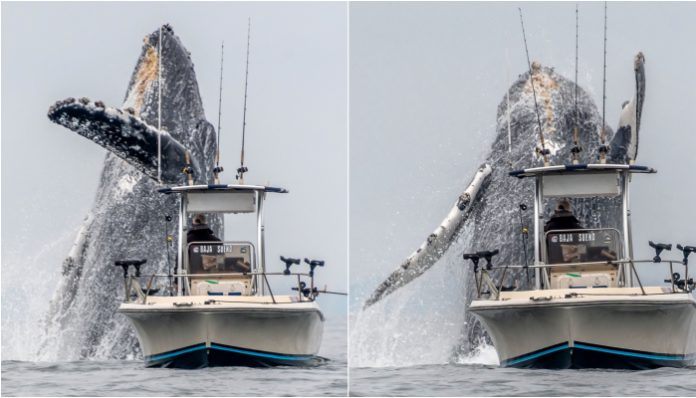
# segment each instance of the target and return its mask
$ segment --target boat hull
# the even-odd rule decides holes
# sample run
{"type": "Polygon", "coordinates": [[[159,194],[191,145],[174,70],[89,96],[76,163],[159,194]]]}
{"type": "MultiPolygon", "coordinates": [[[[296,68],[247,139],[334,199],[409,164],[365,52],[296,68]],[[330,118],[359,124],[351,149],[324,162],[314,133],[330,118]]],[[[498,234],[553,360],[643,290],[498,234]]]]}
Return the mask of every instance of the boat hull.
{"type": "Polygon", "coordinates": [[[648,369],[666,366],[679,367],[696,365],[696,300],[689,294],[649,295],[584,296],[576,291],[550,293],[541,290],[536,298],[543,297],[543,301],[530,300],[533,296],[512,298],[505,301],[474,301],[470,308],[487,329],[497,350],[501,366],[506,367],[555,369],[580,368],[648,369]]]}
{"type": "Polygon", "coordinates": [[[289,303],[231,303],[207,304],[197,301],[193,300],[179,305],[161,303],[153,305],[143,304],[123,304],[119,311],[128,317],[135,329],[142,349],[146,367],[198,368],[212,366],[313,366],[324,360],[317,356],[323,333],[323,316],[315,302],[289,303]]]}

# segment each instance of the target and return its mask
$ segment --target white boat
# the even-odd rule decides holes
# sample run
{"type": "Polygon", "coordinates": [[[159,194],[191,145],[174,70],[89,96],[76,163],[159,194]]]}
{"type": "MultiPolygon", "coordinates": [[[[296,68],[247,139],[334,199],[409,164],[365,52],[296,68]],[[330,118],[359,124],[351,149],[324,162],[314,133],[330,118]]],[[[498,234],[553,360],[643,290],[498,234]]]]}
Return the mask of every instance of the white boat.
{"type": "Polygon", "coordinates": [[[177,271],[174,275],[140,275],[140,267],[145,260],[119,261],[115,264],[124,268],[126,300],[118,309],[134,325],[147,367],[199,368],[209,366],[236,366],[311,365],[323,361],[317,354],[322,340],[324,317],[315,300],[317,292],[314,286],[314,267],[323,265],[322,261],[304,259],[311,269],[308,273],[290,272],[291,265],[300,263],[299,259],[281,259],[286,262],[286,272],[266,273],[263,208],[267,193],[287,193],[286,189],[252,185],[192,185],[162,189],[161,193],[181,196],[178,220],[177,271]],[[198,213],[257,214],[257,230],[254,239],[248,241],[186,242],[186,227],[190,215],[198,213]],[[282,295],[274,294],[268,277],[292,278],[298,294],[282,295]],[[153,279],[168,278],[170,295],[162,295],[163,291],[152,291],[153,279]]]}
{"type": "Polygon", "coordinates": [[[489,251],[466,254],[464,258],[473,260],[478,296],[468,308],[487,329],[498,354],[501,366],[524,368],[606,368],[643,369],[664,366],[682,367],[696,365],[696,301],[693,294],[694,285],[688,269],[688,257],[696,247],[676,245],[683,255],[681,260],[661,259],[662,250],[671,250],[671,245],[649,243],[656,251],[656,257],[650,260],[633,259],[629,203],[629,182],[635,173],[656,173],[654,169],[642,166],[618,164],[575,164],[533,168],[511,172],[510,176],[533,179],[535,183],[533,240],[534,244],[534,264],[493,266],[492,259],[497,251],[489,251]],[[622,214],[621,226],[606,225],[590,229],[552,229],[545,232],[542,222],[545,198],[584,198],[594,200],[612,197],[620,202],[622,214]],[[644,286],[634,266],[640,263],[660,263],[670,275],[663,286],[644,286]],[[534,271],[535,285],[533,290],[512,291],[504,286],[505,272],[527,268],[534,271]]]}

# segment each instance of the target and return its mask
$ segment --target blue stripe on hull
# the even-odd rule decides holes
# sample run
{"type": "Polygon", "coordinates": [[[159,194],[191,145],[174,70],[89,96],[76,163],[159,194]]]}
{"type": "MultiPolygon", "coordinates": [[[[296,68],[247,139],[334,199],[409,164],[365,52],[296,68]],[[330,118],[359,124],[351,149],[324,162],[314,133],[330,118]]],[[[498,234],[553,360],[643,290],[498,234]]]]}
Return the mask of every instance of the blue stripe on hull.
{"type": "Polygon", "coordinates": [[[565,342],[500,362],[502,367],[561,369],[570,368],[580,369],[585,368],[643,369],[649,369],[666,366],[675,367],[693,366],[696,362],[696,354],[685,355],[642,352],[577,342],[571,347],[565,342]]]}
{"type": "Polygon", "coordinates": [[[203,343],[163,353],[145,357],[145,364],[149,367],[164,367],[193,369],[212,366],[239,366],[262,367],[286,365],[291,366],[314,366],[326,361],[322,357],[311,355],[293,355],[260,351],[246,349],[213,343],[208,347],[203,343]]]}

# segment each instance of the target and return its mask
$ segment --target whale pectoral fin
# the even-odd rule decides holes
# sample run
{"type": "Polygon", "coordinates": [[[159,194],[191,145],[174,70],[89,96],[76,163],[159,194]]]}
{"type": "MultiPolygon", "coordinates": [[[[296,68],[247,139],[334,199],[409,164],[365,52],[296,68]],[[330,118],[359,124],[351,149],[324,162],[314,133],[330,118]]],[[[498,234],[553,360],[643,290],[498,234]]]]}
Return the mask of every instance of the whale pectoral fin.
{"type": "Polygon", "coordinates": [[[442,223],[426,238],[425,242],[402,263],[400,267],[396,270],[383,282],[377,287],[365,304],[364,309],[376,303],[399,288],[407,284],[421,275],[433,266],[444,254],[450,246],[458,233],[463,227],[471,212],[480,202],[477,198],[485,189],[485,183],[493,170],[488,164],[484,164],[478,170],[468,187],[459,197],[442,223]]]}
{"type": "Polygon", "coordinates": [[[611,161],[614,163],[627,163],[628,152],[632,139],[632,129],[630,125],[620,125],[613,137],[610,144],[610,149],[611,161]]]}
{"type": "Polygon", "coordinates": [[[50,120],[82,135],[109,150],[154,180],[158,180],[158,134],[161,139],[161,174],[162,182],[169,184],[183,182],[184,176],[181,171],[185,164],[185,155],[186,149],[182,144],[165,132],[160,132],[137,117],[119,109],[106,107],[99,102],[93,103],[85,99],[77,101],[73,99],[68,99],[63,101],[59,101],[49,108],[48,116],[50,120]]]}
{"type": "Polygon", "coordinates": [[[619,163],[630,163],[636,160],[638,151],[638,144],[642,109],[645,97],[645,57],[640,51],[634,58],[634,67],[636,88],[634,97],[627,103],[622,108],[619,121],[619,125],[611,142],[611,155],[612,161],[619,163]]]}

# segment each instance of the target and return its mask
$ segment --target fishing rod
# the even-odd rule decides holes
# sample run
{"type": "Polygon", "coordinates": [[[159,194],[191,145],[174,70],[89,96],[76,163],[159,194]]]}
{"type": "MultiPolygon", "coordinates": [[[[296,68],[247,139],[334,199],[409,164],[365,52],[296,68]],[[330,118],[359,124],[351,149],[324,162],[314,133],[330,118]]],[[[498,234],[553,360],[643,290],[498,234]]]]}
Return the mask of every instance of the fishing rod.
{"type": "Polygon", "coordinates": [[[237,174],[236,178],[240,184],[244,184],[243,175],[249,170],[244,165],[245,132],[246,122],[248,80],[249,60],[250,36],[250,30],[251,20],[249,17],[248,22],[247,43],[246,66],[245,76],[244,99],[243,117],[242,136],[242,141],[240,166],[237,170],[237,174]]]}
{"type": "Polygon", "coordinates": [[[526,275],[527,283],[530,284],[530,277],[528,257],[528,251],[527,247],[528,243],[528,228],[525,224],[523,220],[523,212],[527,210],[526,204],[520,202],[519,207],[519,214],[521,230],[521,235],[523,247],[524,257],[524,267],[526,271],[526,275]]]}
{"type": "Polygon", "coordinates": [[[605,0],[604,5],[604,42],[603,65],[603,90],[602,113],[602,123],[600,132],[600,136],[601,144],[599,148],[600,159],[600,163],[606,163],[606,157],[608,150],[606,143],[605,117],[606,101],[606,65],[607,49],[606,51],[607,43],[607,3],[605,0]]]}
{"type": "Polygon", "coordinates": [[[341,295],[344,296],[348,296],[348,293],[344,292],[331,291],[327,290],[327,289],[326,285],[323,290],[319,290],[315,291],[318,293],[327,294],[341,295]]]}
{"type": "Polygon", "coordinates": [[[507,122],[508,142],[508,146],[509,164],[511,170],[513,165],[512,154],[512,139],[511,135],[510,106],[510,101],[509,94],[510,90],[509,67],[509,57],[507,48],[505,53],[506,59],[506,72],[507,86],[508,88],[506,92],[507,116],[507,122]]]}
{"type": "Polygon", "coordinates": [[[296,287],[292,287],[291,290],[296,291],[300,291],[307,298],[311,293],[315,298],[319,294],[331,294],[335,295],[348,296],[348,293],[344,292],[331,291],[327,290],[326,285],[322,291],[315,287],[311,289],[306,287],[306,285],[301,284],[300,288],[296,287]]]}
{"type": "Polygon", "coordinates": [[[219,89],[219,97],[218,120],[217,132],[216,151],[216,167],[213,169],[215,184],[219,184],[219,175],[224,169],[220,165],[220,144],[221,122],[221,112],[222,94],[223,72],[224,50],[224,41],[222,41],[221,48],[220,72],[219,89]]]}
{"type": "Polygon", "coordinates": [[[158,58],[158,126],[157,141],[158,161],[157,166],[158,170],[157,174],[158,178],[158,182],[161,186],[162,183],[161,178],[161,110],[162,84],[162,26],[161,25],[159,31],[158,58]]]}
{"type": "Polygon", "coordinates": [[[539,130],[539,134],[541,146],[540,151],[537,147],[537,152],[542,155],[545,167],[549,165],[548,157],[549,151],[546,149],[542,126],[539,112],[538,105],[534,83],[532,68],[529,56],[525,30],[524,27],[523,17],[521,8],[518,8],[519,12],[522,29],[524,43],[530,78],[531,87],[532,87],[535,109],[539,130]]]}
{"type": "Polygon", "coordinates": [[[173,240],[173,236],[169,234],[170,228],[169,224],[172,220],[172,217],[169,215],[165,215],[165,222],[166,220],[165,229],[166,242],[167,258],[167,265],[169,285],[169,295],[173,297],[173,280],[172,282],[173,277],[171,268],[171,264],[170,253],[173,240]]]}
{"type": "Polygon", "coordinates": [[[579,41],[579,14],[578,5],[576,2],[576,24],[575,47],[575,85],[574,89],[575,109],[575,125],[573,129],[573,139],[574,145],[571,149],[572,159],[572,164],[579,164],[579,154],[582,150],[578,142],[579,119],[578,100],[578,77],[579,59],[578,55],[579,41]]]}

